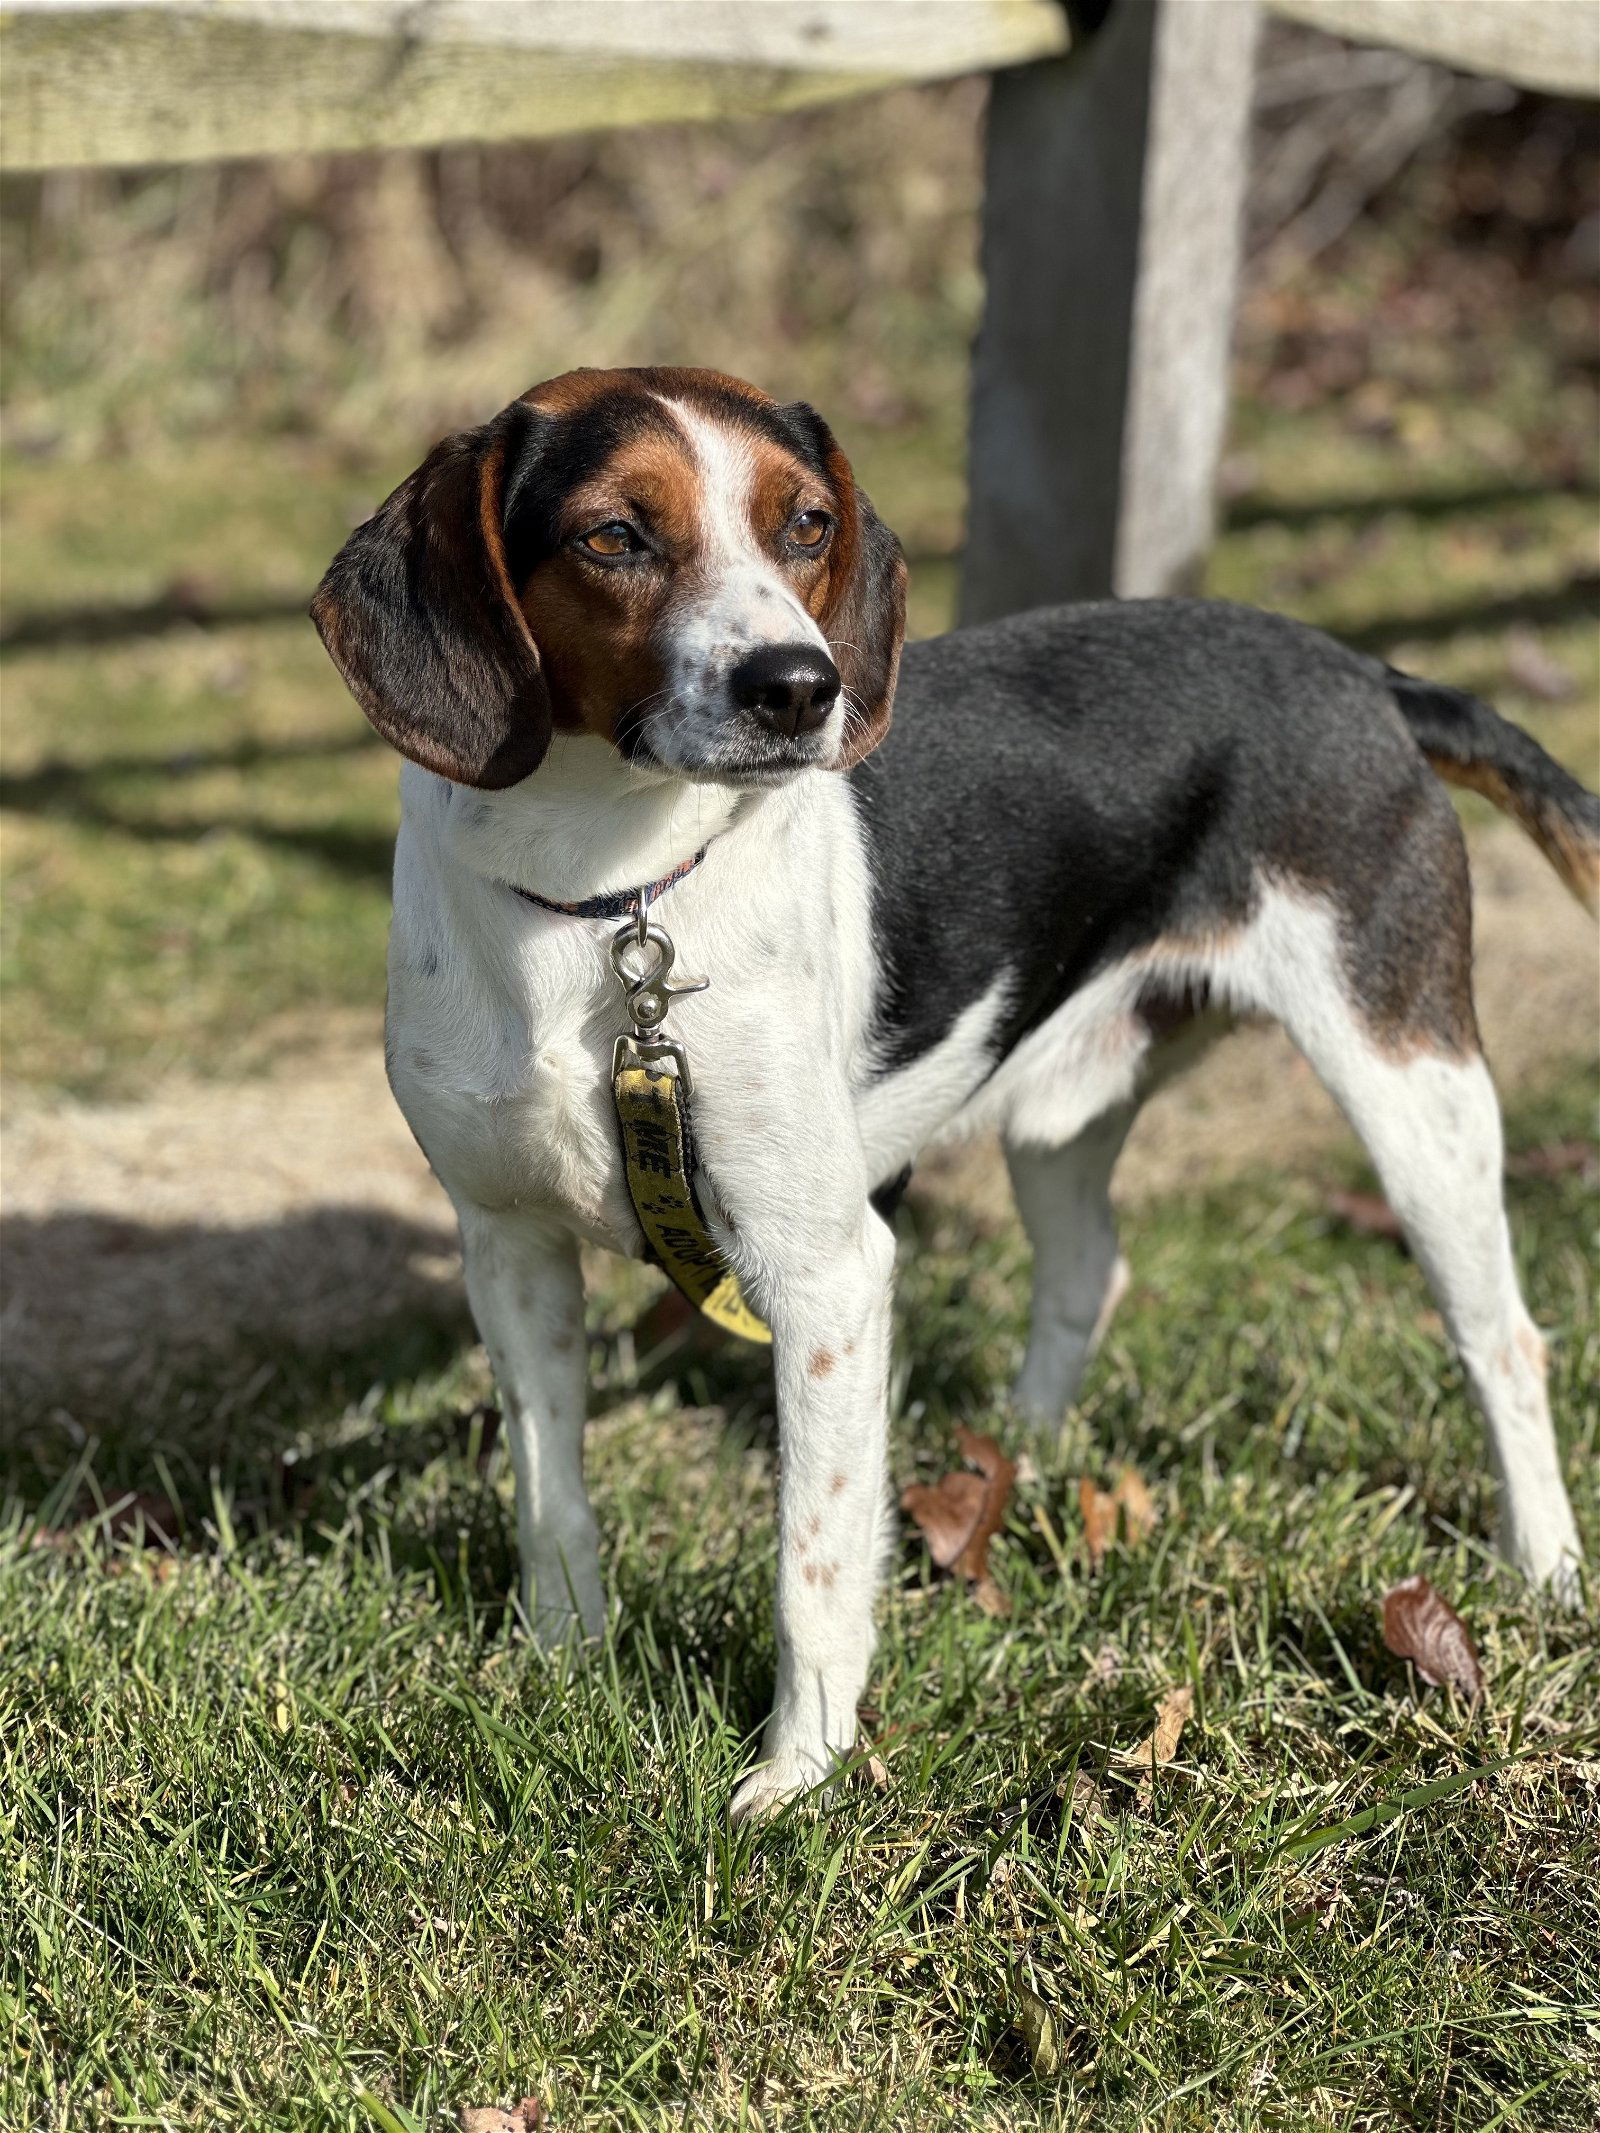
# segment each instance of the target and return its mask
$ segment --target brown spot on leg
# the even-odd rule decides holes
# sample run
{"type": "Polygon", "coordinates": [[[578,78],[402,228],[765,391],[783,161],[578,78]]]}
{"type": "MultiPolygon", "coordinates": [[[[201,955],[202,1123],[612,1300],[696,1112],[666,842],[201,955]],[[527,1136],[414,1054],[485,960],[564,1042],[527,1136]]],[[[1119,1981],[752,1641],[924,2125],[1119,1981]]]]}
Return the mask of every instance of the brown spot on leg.
{"type": "Polygon", "coordinates": [[[824,1589],[831,1589],[835,1583],[839,1564],[834,1563],[825,1567],[821,1572],[820,1581],[824,1589]]]}
{"type": "Polygon", "coordinates": [[[802,1569],[802,1575],[807,1585],[813,1585],[817,1583],[819,1573],[816,1565],[811,1563],[805,1563],[802,1569]]]}
{"type": "Polygon", "coordinates": [[[832,1477],[829,1485],[830,1493],[836,1494],[841,1492],[847,1486],[847,1475],[842,1472],[836,1472],[832,1477]]]}
{"type": "Polygon", "coordinates": [[[820,1347],[813,1351],[808,1363],[808,1374],[814,1378],[822,1378],[829,1374],[835,1366],[836,1359],[831,1351],[826,1348],[820,1347]]]}
{"type": "Polygon", "coordinates": [[[1515,1337],[1516,1345],[1527,1363],[1541,1378],[1548,1375],[1548,1356],[1545,1342],[1533,1328],[1525,1325],[1517,1330],[1515,1337]]]}

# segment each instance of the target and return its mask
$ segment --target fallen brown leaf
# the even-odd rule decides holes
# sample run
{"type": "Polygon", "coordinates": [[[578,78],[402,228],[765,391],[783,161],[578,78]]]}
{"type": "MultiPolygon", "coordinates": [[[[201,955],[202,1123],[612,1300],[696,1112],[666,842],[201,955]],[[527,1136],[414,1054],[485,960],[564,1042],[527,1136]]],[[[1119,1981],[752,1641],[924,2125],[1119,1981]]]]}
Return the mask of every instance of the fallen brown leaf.
{"type": "Polygon", "coordinates": [[[1330,1191],[1325,1202],[1328,1213],[1356,1234],[1386,1239],[1405,1245],[1403,1226],[1387,1201],[1378,1195],[1354,1192],[1330,1191]]]}
{"type": "Polygon", "coordinates": [[[911,1484],[902,1492],[901,1505],[923,1534],[935,1563],[972,1583],[979,1606],[990,1614],[1003,1614],[1008,1606],[989,1573],[988,1546],[1002,1523],[1016,1477],[1016,1468],[992,1437],[962,1428],[957,1428],[956,1439],[961,1456],[978,1472],[956,1472],[931,1485],[911,1484]]]}
{"type": "Polygon", "coordinates": [[[113,1501],[106,1509],[76,1520],[70,1527],[37,1529],[30,1544],[35,1548],[69,1549],[81,1535],[106,1545],[135,1538],[148,1548],[175,1551],[182,1525],[177,1510],[168,1497],[154,1493],[135,1493],[113,1501]]]}
{"type": "Polygon", "coordinates": [[[176,1546],[181,1527],[179,1513],[165,1494],[137,1493],[110,1505],[106,1512],[83,1521],[83,1530],[94,1532],[108,1540],[141,1539],[145,1545],[172,1548],[176,1546]]]}
{"type": "Polygon", "coordinates": [[[1126,1767],[1150,1771],[1174,1761],[1184,1727],[1193,1709],[1193,1690],[1184,1684],[1167,1692],[1157,1707],[1153,1733],[1131,1750],[1117,1753],[1115,1760],[1126,1767]]]}
{"type": "Polygon", "coordinates": [[[1057,1795],[1069,1804],[1072,1819],[1079,1824],[1107,1819],[1112,1811],[1105,1790],[1082,1770],[1075,1772],[1070,1782],[1063,1780],[1056,1787],[1057,1795]]]}
{"type": "Polygon", "coordinates": [[[509,2110],[493,2107],[462,2107],[459,2114],[461,2133],[534,2133],[548,2123],[545,2108],[538,2098],[530,2095],[524,2098],[509,2110]]]}
{"type": "Polygon", "coordinates": [[[1061,2050],[1055,2013],[1046,2002],[1022,1981],[1020,1974],[1013,1973],[1012,1986],[1015,2009],[1015,2025],[1023,2040],[1033,2072],[1047,2079],[1060,2071],[1061,2050]]]}
{"type": "Polygon", "coordinates": [[[1383,1636],[1390,1651],[1410,1659],[1424,1681],[1436,1686],[1451,1684],[1472,1700],[1482,1696],[1485,1685],[1476,1645],[1462,1618],[1425,1577],[1416,1574],[1386,1592],[1383,1604],[1383,1636]]]}
{"type": "Polygon", "coordinates": [[[976,1529],[986,1494],[985,1484],[977,1474],[961,1472],[949,1474],[937,1483],[927,1485],[911,1484],[903,1492],[901,1502],[922,1533],[936,1566],[942,1569],[953,1569],[976,1529]]]}
{"type": "Polygon", "coordinates": [[[1123,1466],[1110,1492],[1103,1491],[1087,1476],[1079,1480],[1079,1506],[1084,1532],[1084,1544],[1091,1569],[1098,1570],[1120,1527],[1123,1537],[1130,1547],[1148,1536],[1156,1521],[1156,1506],[1145,1482],[1132,1466],[1123,1466]]]}

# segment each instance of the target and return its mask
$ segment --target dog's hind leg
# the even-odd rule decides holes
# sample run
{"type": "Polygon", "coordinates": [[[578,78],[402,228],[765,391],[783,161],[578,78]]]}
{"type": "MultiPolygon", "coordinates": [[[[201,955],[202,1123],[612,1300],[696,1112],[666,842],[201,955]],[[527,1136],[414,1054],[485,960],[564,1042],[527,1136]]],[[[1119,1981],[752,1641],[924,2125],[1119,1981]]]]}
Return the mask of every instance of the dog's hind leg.
{"type": "Polygon", "coordinates": [[[1250,977],[1255,1003],[1278,1015],[1363,1141],[1445,1319],[1486,1422],[1489,1448],[1501,1489],[1501,1542],[1507,1556],[1531,1580],[1570,1598],[1576,1594],[1580,1549],[1548,1407],[1544,1346],[1520,1296],[1503,1200],[1501,1114],[1470,1012],[1470,930],[1439,915],[1419,969],[1396,957],[1393,1017],[1357,997],[1361,972],[1351,977],[1352,949],[1328,911],[1288,894],[1267,899],[1250,977]],[[1432,1028],[1405,1004],[1449,983],[1458,1003],[1452,1019],[1430,1009],[1432,1028]]]}
{"type": "Polygon", "coordinates": [[[590,1635],[602,1633],[605,1614],[595,1526],[584,1485],[582,1463],[587,1383],[583,1288],[577,1246],[569,1234],[524,1215],[459,1204],[467,1294],[495,1374],[515,1478],[522,1604],[540,1640],[555,1643],[577,1628],[590,1635]]]}
{"type": "Polygon", "coordinates": [[[1054,1148],[1007,1144],[1006,1156],[1016,1202],[1034,1253],[1030,1324],[1025,1357],[1011,1396],[1017,1413],[1040,1432],[1056,1429],[1077,1393],[1087,1366],[1128,1281],[1128,1269],[1119,1251],[1109,1194],[1110,1176],[1138,1107],[1126,1103],[1110,1108],[1069,1142],[1054,1148]]]}
{"type": "Polygon", "coordinates": [[[1303,1046],[1368,1148],[1390,1201],[1440,1305],[1485,1419],[1490,1451],[1501,1487],[1501,1546],[1529,1579],[1572,1595],[1580,1549],[1547,1403],[1545,1348],[1520,1296],[1502,1195],[1502,1144],[1499,1108],[1487,1067],[1480,1056],[1462,1060],[1421,1056],[1401,1064],[1347,1047],[1307,1043],[1303,1046]]]}

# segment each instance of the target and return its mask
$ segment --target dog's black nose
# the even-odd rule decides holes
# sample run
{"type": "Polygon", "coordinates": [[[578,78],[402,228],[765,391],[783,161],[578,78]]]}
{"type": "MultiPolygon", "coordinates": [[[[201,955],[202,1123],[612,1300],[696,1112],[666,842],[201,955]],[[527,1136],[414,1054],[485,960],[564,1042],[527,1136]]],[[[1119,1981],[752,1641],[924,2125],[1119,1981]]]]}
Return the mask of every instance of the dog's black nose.
{"type": "Polygon", "coordinates": [[[730,689],[737,708],[750,713],[778,735],[791,738],[822,727],[841,689],[840,677],[834,662],[819,648],[802,644],[762,646],[742,659],[730,676],[730,689]]]}

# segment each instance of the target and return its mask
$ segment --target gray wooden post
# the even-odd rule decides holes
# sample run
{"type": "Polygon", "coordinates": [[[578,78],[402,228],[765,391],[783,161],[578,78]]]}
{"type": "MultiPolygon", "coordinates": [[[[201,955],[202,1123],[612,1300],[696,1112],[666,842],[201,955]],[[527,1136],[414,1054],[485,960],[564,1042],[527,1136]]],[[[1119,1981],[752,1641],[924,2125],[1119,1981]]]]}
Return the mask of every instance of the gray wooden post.
{"type": "Polygon", "coordinates": [[[968,536],[962,586],[962,620],[977,621],[1038,604],[1110,594],[1139,596],[1179,589],[1192,580],[1212,535],[1214,475],[1224,429],[1257,16],[1255,0],[1113,0],[1106,23],[1068,56],[997,74],[990,104],[983,252],[988,294],[974,364],[968,536]]]}

